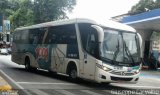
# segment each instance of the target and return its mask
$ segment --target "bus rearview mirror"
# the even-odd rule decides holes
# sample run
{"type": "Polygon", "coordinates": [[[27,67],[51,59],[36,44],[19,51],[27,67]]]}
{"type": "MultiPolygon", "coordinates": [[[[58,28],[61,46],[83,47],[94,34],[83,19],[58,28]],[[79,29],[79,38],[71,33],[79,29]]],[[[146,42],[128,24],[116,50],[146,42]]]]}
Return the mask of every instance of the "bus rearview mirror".
{"type": "Polygon", "coordinates": [[[97,30],[98,36],[98,40],[99,42],[103,42],[104,37],[104,33],[102,28],[99,26],[96,25],[92,25],[90,26],[97,30]]]}

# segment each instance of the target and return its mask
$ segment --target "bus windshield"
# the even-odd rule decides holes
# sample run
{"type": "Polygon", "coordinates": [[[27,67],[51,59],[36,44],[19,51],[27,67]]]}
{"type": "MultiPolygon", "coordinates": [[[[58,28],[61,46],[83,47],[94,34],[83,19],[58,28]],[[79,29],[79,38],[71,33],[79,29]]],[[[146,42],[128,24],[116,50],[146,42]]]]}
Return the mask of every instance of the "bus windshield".
{"type": "Polygon", "coordinates": [[[134,66],[140,63],[140,50],[139,41],[138,37],[136,33],[129,32],[117,30],[108,29],[104,29],[104,39],[102,43],[101,44],[100,48],[101,54],[100,52],[102,60],[109,60],[112,62],[108,62],[114,65],[115,63],[115,65],[130,66],[134,66]]]}

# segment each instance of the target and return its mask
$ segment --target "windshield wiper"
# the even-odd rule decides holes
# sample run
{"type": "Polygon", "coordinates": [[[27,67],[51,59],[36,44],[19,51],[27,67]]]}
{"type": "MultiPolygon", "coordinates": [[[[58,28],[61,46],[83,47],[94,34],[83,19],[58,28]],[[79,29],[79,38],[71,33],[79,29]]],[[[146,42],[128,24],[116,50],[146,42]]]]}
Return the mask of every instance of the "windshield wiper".
{"type": "Polygon", "coordinates": [[[129,50],[127,46],[125,41],[122,42],[124,42],[124,46],[127,56],[130,57],[133,63],[131,63],[134,67],[135,63],[130,51],[129,50]]]}

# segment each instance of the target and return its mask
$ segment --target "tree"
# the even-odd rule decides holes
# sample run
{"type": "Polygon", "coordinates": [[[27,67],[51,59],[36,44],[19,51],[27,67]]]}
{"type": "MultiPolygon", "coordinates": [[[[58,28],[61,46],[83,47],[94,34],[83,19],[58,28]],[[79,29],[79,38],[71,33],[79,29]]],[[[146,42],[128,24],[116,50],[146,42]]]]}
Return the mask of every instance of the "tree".
{"type": "MultiPolygon", "coordinates": [[[[15,28],[22,26],[26,26],[29,25],[34,24],[34,19],[33,15],[32,4],[31,0],[8,0],[10,1],[9,4],[10,8],[8,9],[9,11],[8,13],[10,21],[11,21],[11,28],[12,32],[15,28]]],[[[6,12],[7,14],[7,11],[6,12]]]]}
{"type": "Polygon", "coordinates": [[[10,19],[12,26],[11,28],[14,30],[16,28],[22,26],[26,26],[34,24],[34,22],[33,11],[29,9],[19,8],[19,9],[15,11],[13,15],[10,15],[9,19],[10,19]]]}
{"type": "Polygon", "coordinates": [[[0,13],[3,14],[5,13],[5,9],[7,9],[8,5],[8,1],[6,0],[0,0],[0,13]]]}
{"type": "Polygon", "coordinates": [[[155,9],[156,8],[155,5],[156,7],[156,2],[160,0],[155,1],[151,0],[140,0],[139,3],[138,2],[135,6],[134,5],[128,13],[131,15],[137,14],[151,10],[155,9]]]}
{"type": "Polygon", "coordinates": [[[0,13],[6,14],[4,15],[9,18],[11,22],[12,30],[13,30],[18,27],[22,26],[26,26],[34,24],[41,23],[49,21],[53,21],[54,20],[67,18],[66,13],[68,11],[72,11],[73,8],[76,4],[76,0],[1,0],[0,3],[0,13]]]}
{"type": "Polygon", "coordinates": [[[73,8],[73,4],[74,6],[76,4],[76,0],[34,0],[34,9],[33,9],[34,11],[35,23],[40,23],[54,20],[67,18],[66,13],[67,10],[71,11],[73,8]]]}
{"type": "Polygon", "coordinates": [[[155,4],[154,8],[157,9],[155,8],[160,8],[160,0],[156,0],[155,3],[155,4]]]}

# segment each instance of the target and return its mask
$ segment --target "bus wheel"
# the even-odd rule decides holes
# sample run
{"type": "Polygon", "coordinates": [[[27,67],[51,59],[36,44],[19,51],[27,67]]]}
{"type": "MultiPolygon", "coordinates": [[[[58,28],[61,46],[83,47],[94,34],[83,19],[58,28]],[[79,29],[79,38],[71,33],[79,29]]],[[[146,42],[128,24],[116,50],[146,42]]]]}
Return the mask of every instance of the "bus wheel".
{"type": "Polygon", "coordinates": [[[69,74],[70,78],[75,79],[77,78],[77,71],[74,67],[73,69],[71,69],[69,74]]]}
{"type": "Polygon", "coordinates": [[[25,64],[25,69],[30,70],[31,66],[30,68],[30,60],[27,58],[26,57],[25,64]]]}

